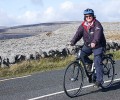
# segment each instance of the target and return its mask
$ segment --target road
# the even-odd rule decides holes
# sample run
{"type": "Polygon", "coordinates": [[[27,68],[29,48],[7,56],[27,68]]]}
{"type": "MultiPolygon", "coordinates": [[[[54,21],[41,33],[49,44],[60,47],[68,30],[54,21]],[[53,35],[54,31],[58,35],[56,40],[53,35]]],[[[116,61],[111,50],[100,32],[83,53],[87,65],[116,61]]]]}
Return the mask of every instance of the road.
{"type": "Polygon", "coordinates": [[[63,81],[64,69],[62,70],[58,70],[46,72],[38,73],[26,76],[13,78],[7,79],[1,79],[0,82],[0,100],[71,100],[69,99],[78,100],[120,100],[120,61],[116,61],[115,68],[117,75],[115,76],[115,80],[112,87],[106,90],[107,91],[102,91],[101,89],[97,89],[92,86],[92,84],[89,84],[86,80],[85,83],[83,90],[82,88],[82,92],[81,96],[75,97],[76,98],[71,98],[67,97],[63,90],[63,81]]]}

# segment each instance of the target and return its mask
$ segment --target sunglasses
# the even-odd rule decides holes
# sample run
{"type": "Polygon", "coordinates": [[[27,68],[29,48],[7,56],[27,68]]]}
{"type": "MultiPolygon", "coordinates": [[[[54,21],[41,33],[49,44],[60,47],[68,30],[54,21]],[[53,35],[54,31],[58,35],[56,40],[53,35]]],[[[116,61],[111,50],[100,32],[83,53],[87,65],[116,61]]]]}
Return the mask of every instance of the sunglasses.
{"type": "Polygon", "coordinates": [[[91,15],[86,15],[85,18],[89,18],[87,17],[91,18],[93,16],[91,15]]]}

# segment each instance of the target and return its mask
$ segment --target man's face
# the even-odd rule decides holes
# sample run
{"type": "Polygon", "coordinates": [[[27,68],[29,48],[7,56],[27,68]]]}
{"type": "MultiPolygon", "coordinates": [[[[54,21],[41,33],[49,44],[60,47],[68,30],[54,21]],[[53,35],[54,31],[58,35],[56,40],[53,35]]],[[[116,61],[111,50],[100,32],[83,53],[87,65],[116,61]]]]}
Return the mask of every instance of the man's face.
{"type": "Polygon", "coordinates": [[[91,23],[93,20],[93,16],[91,15],[85,15],[85,18],[88,23],[91,23]]]}

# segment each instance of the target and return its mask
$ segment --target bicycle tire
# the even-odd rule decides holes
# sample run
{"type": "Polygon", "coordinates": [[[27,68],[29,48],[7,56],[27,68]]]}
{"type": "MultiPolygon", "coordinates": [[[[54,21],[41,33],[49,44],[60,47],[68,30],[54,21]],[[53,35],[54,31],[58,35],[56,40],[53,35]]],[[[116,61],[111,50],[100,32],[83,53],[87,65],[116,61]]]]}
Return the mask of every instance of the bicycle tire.
{"type": "Polygon", "coordinates": [[[114,65],[113,60],[109,57],[105,57],[103,60],[103,79],[104,83],[102,85],[103,90],[104,89],[109,88],[112,84],[114,79],[115,73],[114,65]]]}
{"type": "Polygon", "coordinates": [[[65,71],[64,77],[63,88],[64,86],[64,91],[66,94],[68,96],[72,98],[78,96],[78,95],[80,92],[82,88],[83,84],[83,77],[84,79],[83,75],[84,77],[83,73],[83,69],[79,63],[75,61],[75,62],[70,63],[67,67],[65,71]]]}

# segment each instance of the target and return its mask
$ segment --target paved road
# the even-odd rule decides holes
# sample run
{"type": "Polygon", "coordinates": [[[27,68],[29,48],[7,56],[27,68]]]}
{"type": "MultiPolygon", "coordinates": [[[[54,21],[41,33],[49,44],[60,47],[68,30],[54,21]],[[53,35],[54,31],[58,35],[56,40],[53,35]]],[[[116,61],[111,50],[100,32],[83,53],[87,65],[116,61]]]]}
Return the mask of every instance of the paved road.
{"type": "MultiPolygon", "coordinates": [[[[35,74],[22,77],[13,78],[9,79],[4,79],[0,80],[0,100],[69,100],[72,98],[67,97],[63,91],[63,78],[64,70],[55,70],[57,71],[53,71],[40,73],[35,74]]],[[[120,100],[120,66],[119,61],[116,61],[116,66],[115,64],[117,74],[115,78],[117,80],[115,80],[113,85],[110,89],[105,91],[101,91],[100,89],[96,89],[91,86],[93,84],[88,84],[88,82],[84,82],[86,83],[83,90],[82,91],[82,95],[78,97],[74,98],[71,99],[76,100],[112,100],[120,100]]]]}

